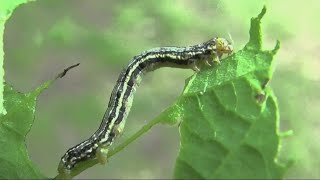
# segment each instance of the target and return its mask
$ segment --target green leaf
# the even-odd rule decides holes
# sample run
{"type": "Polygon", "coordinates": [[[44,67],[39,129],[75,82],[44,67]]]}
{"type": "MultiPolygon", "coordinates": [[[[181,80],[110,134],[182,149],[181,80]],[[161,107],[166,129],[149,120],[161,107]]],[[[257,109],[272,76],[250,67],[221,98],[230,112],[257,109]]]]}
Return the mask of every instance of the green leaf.
{"type": "Polygon", "coordinates": [[[62,72],[58,74],[55,78],[44,83],[37,88],[33,91],[28,93],[21,93],[16,91],[12,86],[5,84],[4,89],[4,105],[7,110],[6,114],[0,116],[0,175],[0,179],[41,179],[45,178],[38,169],[32,162],[29,158],[25,141],[26,136],[30,130],[34,122],[35,112],[37,97],[55,81],[56,79],[64,77],[69,70],[79,65],[78,63],[67,68],[62,72]]]}
{"type": "MultiPolygon", "coordinates": [[[[36,103],[37,96],[58,78],[63,77],[69,69],[77,65],[69,67],[54,79],[46,82],[33,91],[28,93],[22,93],[18,92],[11,86],[7,84],[3,85],[1,80],[0,89],[1,93],[3,91],[3,98],[2,93],[0,99],[1,109],[4,113],[0,115],[0,179],[41,179],[45,178],[40,172],[37,167],[33,164],[28,155],[25,139],[32,126],[34,120],[36,103]]],[[[11,15],[14,9],[20,5],[31,0],[2,0],[0,3],[0,52],[0,65],[2,68],[4,59],[3,44],[3,39],[5,23],[11,15]]],[[[3,69],[1,69],[1,79],[3,76],[3,69]]]]}
{"type": "MultiPolygon", "coordinates": [[[[52,81],[47,82],[34,91],[26,94],[20,93],[14,90],[10,85],[6,84],[3,87],[2,80],[4,72],[2,68],[1,69],[1,78],[0,87],[1,95],[0,100],[1,108],[1,112],[5,112],[0,117],[0,179],[18,179],[25,178],[31,179],[40,178],[44,178],[44,177],[29,159],[25,143],[25,138],[31,127],[33,122],[36,102],[36,97],[40,94],[43,89],[47,88],[52,81]]],[[[3,38],[5,26],[5,23],[9,18],[16,7],[24,3],[28,2],[28,0],[2,0],[0,3],[0,66],[3,67],[4,56],[3,47],[3,38]]]]}
{"type": "Polygon", "coordinates": [[[0,3],[0,68],[1,66],[0,75],[0,113],[4,113],[5,111],[5,109],[3,107],[3,89],[4,91],[3,84],[4,71],[3,67],[4,57],[3,44],[3,40],[5,25],[6,21],[8,20],[12,13],[14,9],[20,5],[32,0],[1,0],[0,3]]]}
{"type": "Polygon", "coordinates": [[[26,94],[15,91],[9,84],[5,84],[4,89],[4,105],[7,111],[8,112],[0,117],[0,175],[0,179],[19,179],[23,178],[26,179],[45,178],[38,169],[31,161],[28,156],[25,142],[25,138],[27,134],[30,130],[34,120],[36,101],[37,96],[45,89],[49,86],[50,82],[47,82],[42,85],[36,90],[26,94]]]}
{"type": "Polygon", "coordinates": [[[276,43],[276,47],[270,51],[265,51],[261,50],[262,45],[260,21],[266,11],[265,7],[259,15],[251,20],[250,39],[245,48],[225,59],[217,68],[213,68],[203,71],[192,76],[186,85],[183,94],[174,105],[161,115],[161,119],[171,124],[176,120],[181,121],[180,128],[180,150],[176,162],[174,177],[178,179],[189,178],[205,179],[224,178],[253,178],[257,179],[272,178],[282,178],[287,167],[277,162],[277,157],[280,138],[278,132],[279,116],[276,98],[270,88],[266,87],[266,83],[271,79],[272,71],[273,57],[279,48],[279,42],[276,43]]]}

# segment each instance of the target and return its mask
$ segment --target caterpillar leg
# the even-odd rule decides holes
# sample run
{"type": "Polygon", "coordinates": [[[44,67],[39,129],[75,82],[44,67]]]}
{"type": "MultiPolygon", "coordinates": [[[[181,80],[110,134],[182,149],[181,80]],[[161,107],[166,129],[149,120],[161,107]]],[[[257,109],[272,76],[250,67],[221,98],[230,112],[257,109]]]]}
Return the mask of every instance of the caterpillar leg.
{"type": "Polygon", "coordinates": [[[117,125],[115,125],[114,130],[115,136],[117,137],[121,135],[122,135],[124,129],[125,123],[125,121],[122,122],[117,125]]]}
{"type": "Polygon", "coordinates": [[[191,65],[192,70],[196,71],[194,72],[199,72],[200,70],[197,66],[196,64],[192,64],[192,67],[191,65]]]}
{"type": "Polygon", "coordinates": [[[210,60],[205,60],[204,62],[206,63],[204,64],[210,67],[213,65],[210,63],[210,60]]]}
{"type": "Polygon", "coordinates": [[[220,61],[220,57],[219,56],[215,56],[213,59],[213,62],[218,64],[222,63],[220,61]]]}
{"type": "Polygon", "coordinates": [[[99,163],[103,165],[107,163],[108,159],[108,147],[106,146],[102,146],[98,147],[96,156],[99,162],[99,163]]]}

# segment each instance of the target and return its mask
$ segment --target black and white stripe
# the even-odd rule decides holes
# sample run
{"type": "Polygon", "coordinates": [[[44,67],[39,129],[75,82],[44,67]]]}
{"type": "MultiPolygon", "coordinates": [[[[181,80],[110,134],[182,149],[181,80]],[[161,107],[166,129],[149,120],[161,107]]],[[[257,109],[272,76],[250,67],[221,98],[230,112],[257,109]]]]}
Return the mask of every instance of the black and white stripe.
{"type": "Polygon", "coordinates": [[[232,47],[228,41],[222,38],[213,38],[206,42],[197,45],[186,47],[163,47],[151,49],[140,54],[134,57],[126,68],[122,70],[110,97],[109,104],[99,128],[90,138],[68,150],[61,159],[61,161],[58,169],[60,173],[70,173],[77,163],[89,159],[99,158],[98,154],[101,150],[106,149],[111,145],[114,139],[122,130],[125,123],[125,120],[130,110],[135,90],[139,83],[139,78],[143,72],[144,73],[163,67],[187,68],[192,69],[197,69],[196,64],[202,61],[210,64],[214,57],[219,58],[226,53],[230,54],[232,51],[232,47]]]}

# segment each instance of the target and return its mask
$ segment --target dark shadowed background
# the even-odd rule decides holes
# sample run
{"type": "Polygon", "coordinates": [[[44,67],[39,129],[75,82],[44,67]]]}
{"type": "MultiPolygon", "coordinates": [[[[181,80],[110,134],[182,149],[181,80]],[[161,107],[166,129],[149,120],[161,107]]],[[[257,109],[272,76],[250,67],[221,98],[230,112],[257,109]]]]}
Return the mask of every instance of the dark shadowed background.
{"type": "MultiPolygon", "coordinates": [[[[271,84],[278,98],[281,118],[281,131],[293,129],[294,135],[282,141],[281,158],[286,159],[295,158],[295,163],[285,176],[289,178],[320,178],[320,148],[319,135],[320,76],[319,69],[320,27],[317,9],[320,4],[317,0],[300,1],[252,0],[241,1],[227,0],[223,1],[213,0],[178,0],[174,1],[166,0],[159,1],[153,0],[120,1],[112,0],[39,0],[18,7],[6,24],[5,35],[5,79],[23,93],[30,91],[46,80],[51,79],[59,72],[68,66],[80,62],[80,66],[70,71],[65,78],[59,80],[39,97],[34,126],[27,138],[27,145],[31,158],[48,177],[53,177],[57,174],[56,169],[61,157],[67,149],[92,135],[99,125],[107,105],[111,91],[121,70],[133,56],[147,49],[160,46],[184,46],[196,44],[215,36],[228,38],[230,33],[234,42],[235,51],[241,49],[247,41],[250,18],[257,15],[265,3],[268,12],[263,19],[263,29],[266,48],[271,49],[278,38],[281,42],[281,48],[276,57],[277,64],[271,84]]],[[[159,125],[109,160],[109,164],[105,166],[98,165],[80,174],[77,178],[171,178],[179,145],[179,136],[177,127],[161,126],[159,125]]],[[[192,74],[191,70],[163,68],[144,77],[138,89],[128,118],[123,136],[117,140],[117,144],[128,137],[157,115],[179,96],[184,86],[184,80],[192,74]]]]}

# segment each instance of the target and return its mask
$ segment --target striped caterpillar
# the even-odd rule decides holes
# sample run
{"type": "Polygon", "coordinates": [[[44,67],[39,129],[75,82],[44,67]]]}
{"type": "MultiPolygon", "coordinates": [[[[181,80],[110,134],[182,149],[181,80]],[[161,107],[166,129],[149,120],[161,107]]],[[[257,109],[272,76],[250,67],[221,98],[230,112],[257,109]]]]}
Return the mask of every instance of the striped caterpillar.
{"type": "Polygon", "coordinates": [[[62,156],[58,169],[60,174],[69,175],[74,167],[80,162],[92,159],[97,159],[102,164],[106,163],[107,159],[108,148],[112,144],[114,140],[123,130],[126,118],[130,110],[133,98],[133,95],[138,85],[138,79],[142,73],[150,72],[161,67],[170,67],[192,69],[199,72],[198,63],[204,63],[211,66],[212,61],[221,62],[219,61],[223,54],[231,54],[233,50],[232,46],[225,38],[213,38],[205,42],[193,46],[183,47],[163,47],[155,48],[145,51],[139,55],[133,57],[128,66],[121,72],[111,95],[108,106],[101,123],[98,129],[90,138],[71,148],[62,156]]]}

